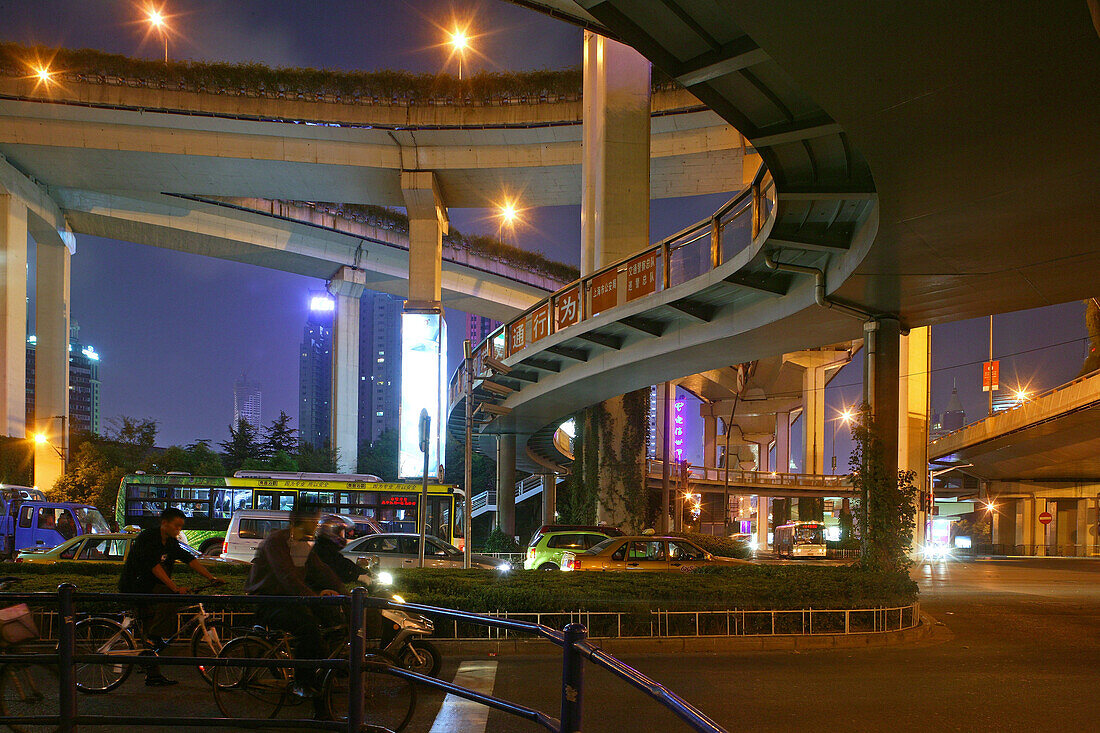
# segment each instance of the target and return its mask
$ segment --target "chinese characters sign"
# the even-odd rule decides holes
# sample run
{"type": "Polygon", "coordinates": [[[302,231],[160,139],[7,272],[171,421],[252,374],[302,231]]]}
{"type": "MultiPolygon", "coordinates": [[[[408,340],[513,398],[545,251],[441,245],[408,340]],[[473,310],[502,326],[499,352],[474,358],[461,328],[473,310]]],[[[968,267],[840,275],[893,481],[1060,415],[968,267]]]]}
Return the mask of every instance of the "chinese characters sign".
{"type": "Polygon", "coordinates": [[[556,329],[560,329],[566,327],[579,323],[581,315],[581,292],[579,284],[559,296],[556,301],[557,306],[556,311],[556,329]]]}
{"type": "Polygon", "coordinates": [[[508,355],[514,354],[526,347],[526,319],[524,319],[508,325],[508,355]]]}
{"type": "Polygon", "coordinates": [[[533,343],[547,336],[549,332],[549,321],[550,307],[548,302],[531,313],[530,318],[530,341],[533,343]]]}
{"type": "Polygon", "coordinates": [[[617,302],[617,285],[618,273],[616,268],[593,277],[590,282],[591,302],[591,310],[593,314],[601,312],[615,306],[617,302]]]}
{"type": "Polygon", "coordinates": [[[999,391],[999,360],[983,362],[983,384],[982,391],[999,391]]]}
{"type": "Polygon", "coordinates": [[[657,252],[651,252],[631,260],[627,263],[626,276],[627,274],[626,296],[627,302],[640,297],[654,293],[656,289],[655,281],[657,256],[657,252]]]}

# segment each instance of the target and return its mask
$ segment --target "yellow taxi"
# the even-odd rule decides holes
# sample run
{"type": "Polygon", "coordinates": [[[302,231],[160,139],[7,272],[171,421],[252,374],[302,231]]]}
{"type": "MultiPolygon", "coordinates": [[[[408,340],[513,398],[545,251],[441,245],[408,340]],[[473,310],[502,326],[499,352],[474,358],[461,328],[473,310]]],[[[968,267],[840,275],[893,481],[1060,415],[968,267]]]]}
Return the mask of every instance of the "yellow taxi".
{"type": "Polygon", "coordinates": [[[691,541],[677,537],[665,537],[649,535],[610,537],[584,552],[575,553],[567,551],[563,554],[561,569],[565,571],[679,571],[688,572],[697,567],[712,565],[723,566],[746,565],[751,563],[744,560],[714,556],[691,541]]]}

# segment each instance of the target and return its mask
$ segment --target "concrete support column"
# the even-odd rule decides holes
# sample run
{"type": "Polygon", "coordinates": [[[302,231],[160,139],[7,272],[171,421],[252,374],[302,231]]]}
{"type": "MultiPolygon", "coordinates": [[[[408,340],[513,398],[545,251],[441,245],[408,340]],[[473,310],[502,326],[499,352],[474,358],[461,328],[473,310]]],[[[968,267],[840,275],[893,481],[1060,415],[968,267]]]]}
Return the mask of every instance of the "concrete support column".
{"type": "Polygon", "coordinates": [[[776,413],[776,426],[775,439],[776,453],[775,466],[771,469],[778,473],[789,473],[790,457],[790,413],[786,412],[776,413]]]}
{"type": "Polygon", "coordinates": [[[515,530],[516,438],[514,434],[497,435],[497,524],[503,533],[509,538],[514,538],[515,530]]]}
{"type": "Polygon", "coordinates": [[[758,452],[758,459],[757,470],[761,472],[768,472],[772,470],[770,463],[770,447],[772,440],[772,436],[766,436],[766,439],[757,442],[758,452]]]}
{"type": "Polygon", "coordinates": [[[1037,519],[1037,513],[1035,509],[1036,500],[1032,498],[1024,498],[1016,501],[1015,536],[1015,545],[1019,547],[1020,554],[1026,555],[1035,554],[1036,534],[1035,529],[1038,524],[1037,519]]]}
{"type": "Polygon", "coordinates": [[[703,454],[705,467],[717,467],[718,463],[717,426],[718,418],[715,416],[704,416],[704,446],[703,454]]]}
{"type": "Polygon", "coordinates": [[[35,443],[34,482],[42,490],[50,490],[64,471],[68,454],[69,404],[70,268],[71,250],[59,237],[37,241],[35,320],[36,324],[34,431],[46,436],[46,443],[35,443]]]}
{"type": "Polygon", "coordinates": [[[26,433],[26,339],[27,309],[27,206],[0,187],[0,434],[22,438],[26,433]]]}
{"type": "Polygon", "coordinates": [[[757,517],[756,540],[759,550],[766,550],[768,546],[768,540],[770,504],[769,498],[764,496],[757,496],[757,517]]]}
{"type": "Polygon", "coordinates": [[[441,277],[442,237],[449,232],[449,221],[446,207],[443,202],[435,174],[431,171],[402,171],[401,176],[402,191],[410,223],[409,238],[409,295],[405,307],[405,311],[424,312],[441,312],[441,277]]]}
{"type": "Polygon", "coordinates": [[[1003,500],[995,503],[995,512],[992,530],[992,544],[1002,546],[1001,551],[1005,554],[1015,554],[1014,548],[1016,544],[1017,508],[1020,500],[1003,500]]]}
{"type": "Polygon", "coordinates": [[[927,457],[931,354],[930,327],[913,328],[908,335],[899,337],[899,348],[902,373],[899,385],[898,463],[900,470],[912,471],[917,492],[917,508],[914,531],[914,546],[922,548],[927,517],[918,500],[922,493],[928,491],[928,461],[927,457]]]}
{"type": "Polygon", "coordinates": [[[864,328],[865,348],[864,399],[870,407],[873,421],[880,438],[883,450],[883,468],[886,476],[896,476],[898,467],[899,383],[900,372],[899,351],[900,328],[898,320],[893,318],[882,318],[866,323],[864,328]]]}
{"type": "Polygon", "coordinates": [[[356,470],[358,450],[360,299],[365,287],[365,273],[344,265],[330,282],[328,288],[335,300],[335,313],[333,331],[332,393],[330,432],[333,450],[337,452],[337,464],[339,472],[352,473],[356,470]]]}
{"type": "Polygon", "coordinates": [[[1076,502],[1076,530],[1074,538],[1075,552],[1076,556],[1085,556],[1089,555],[1089,526],[1088,522],[1089,506],[1089,499],[1078,499],[1076,502]]]}
{"type": "Polygon", "coordinates": [[[581,271],[583,276],[649,246],[651,84],[649,61],[632,48],[585,30],[584,36],[582,152],[581,271]]]}
{"type": "Polygon", "coordinates": [[[553,474],[542,475],[542,524],[554,524],[556,515],[556,496],[557,476],[553,474]]]}

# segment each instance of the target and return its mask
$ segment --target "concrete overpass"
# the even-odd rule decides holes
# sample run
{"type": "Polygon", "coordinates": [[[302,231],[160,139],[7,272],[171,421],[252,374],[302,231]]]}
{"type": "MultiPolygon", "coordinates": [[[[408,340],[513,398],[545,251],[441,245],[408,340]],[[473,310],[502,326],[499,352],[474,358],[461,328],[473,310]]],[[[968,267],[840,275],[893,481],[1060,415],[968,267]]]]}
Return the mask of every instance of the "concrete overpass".
{"type": "MultiPolygon", "coordinates": [[[[631,257],[582,278],[583,304],[615,268],[621,289],[612,307],[583,309],[581,322],[556,328],[558,302],[573,299],[565,289],[505,328],[507,337],[552,313],[539,338],[491,344],[515,375],[485,430],[529,441],[570,412],[631,389],[719,366],[859,337],[861,320],[869,344],[864,394],[881,426],[898,424],[898,464],[924,474],[927,381],[898,390],[899,376],[927,374],[927,334],[916,327],[963,318],[1062,302],[1091,295],[1100,265],[1100,219],[1092,199],[1100,184],[1100,100],[1100,44],[1086,5],[1040,1],[1005,18],[1000,6],[979,3],[951,8],[842,2],[825,10],[805,4],[749,1],[726,10],[694,2],[633,3],[628,0],[522,0],[520,4],[560,16],[631,45],[739,129],[762,157],[770,175],[754,187],[751,232],[732,227],[737,244],[726,251],[729,208],[653,249],[663,281],[653,294],[630,299],[621,292],[631,257]],[[717,253],[687,281],[671,277],[675,252],[688,240],[717,253]],[[1042,167],[1011,153],[1019,140],[1039,133],[1045,142],[1042,167]],[[916,343],[898,335],[911,329],[920,334],[916,343]]],[[[888,461],[896,435],[886,432],[888,461]]],[[[489,369],[481,374],[494,382],[503,377],[489,369]]]]}
{"type": "Polygon", "coordinates": [[[967,426],[929,443],[929,459],[935,466],[950,467],[979,481],[978,497],[994,505],[993,540],[997,553],[1035,555],[1099,555],[1097,516],[1100,504],[1100,372],[1095,372],[1037,396],[1016,407],[967,426]],[[1044,511],[1052,515],[1049,524],[1040,523],[1039,516],[1044,511]]]}

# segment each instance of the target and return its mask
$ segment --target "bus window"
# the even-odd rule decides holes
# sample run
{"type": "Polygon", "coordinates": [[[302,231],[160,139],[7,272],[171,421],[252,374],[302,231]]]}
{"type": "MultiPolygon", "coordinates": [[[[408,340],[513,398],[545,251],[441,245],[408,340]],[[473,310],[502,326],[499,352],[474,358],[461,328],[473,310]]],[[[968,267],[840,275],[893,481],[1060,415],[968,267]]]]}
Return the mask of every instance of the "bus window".
{"type": "Polygon", "coordinates": [[[212,518],[229,520],[234,512],[250,508],[252,497],[252,489],[217,488],[212,490],[212,518]]]}
{"type": "Polygon", "coordinates": [[[254,491],[254,509],[267,510],[290,511],[294,509],[296,492],[254,491]]]}

